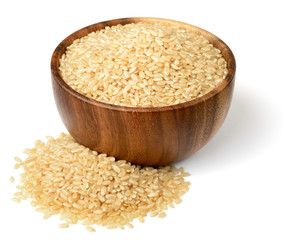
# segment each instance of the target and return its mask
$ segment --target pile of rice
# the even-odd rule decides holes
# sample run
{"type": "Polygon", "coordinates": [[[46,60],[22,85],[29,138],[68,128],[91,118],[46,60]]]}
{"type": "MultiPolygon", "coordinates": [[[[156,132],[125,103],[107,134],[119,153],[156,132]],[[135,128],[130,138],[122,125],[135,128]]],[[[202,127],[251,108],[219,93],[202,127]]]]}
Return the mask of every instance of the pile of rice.
{"type": "MultiPolygon", "coordinates": [[[[14,158],[17,162],[15,168],[23,167],[23,172],[20,178],[21,185],[16,186],[19,191],[14,194],[13,200],[17,202],[32,198],[31,205],[44,214],[44,218],[59,214],[64,223],[60,224],[60,228],[66,228],[71,224],[75,224],[81,221],[89,231],[96,231],[91,225],[101,225],[110,228],[123,228],[127,226],[132,227],[130,222],[137,218],[142,222],[149,212],[153,216],[165,217],[165,210],[181,202],[181,198],[188,190],[189,183],[183,179],[190,174],[184,172],[182,168],[178,169],[168,166],[156,168],[135,166],[124,160],[117,160],[104,154],[100,154],[78,144],[70,135],[62,133],[58,138],[47,137],[47,142],[36,141],[34,148],[24,150],[27,157],[23,162],[20,158],[14,158]]],[[[13,176],[9,181],[14,182],[13,176]]]]}
{"type": "Polygon", "coordinates": [[[178,28],[140,22],[124,25],[118,25],[106,28],[75,40],[72,45],[68,46],[66,51],[60,59],[60,73],[65,82],[76,91],[90,98],[111,104],[135,107],[154,107],[172,105],[192,100],[207,93],[216,87],[227,75],[227,64],[219,49],[215,48],[207,39],[192,32],[178,28]]]}

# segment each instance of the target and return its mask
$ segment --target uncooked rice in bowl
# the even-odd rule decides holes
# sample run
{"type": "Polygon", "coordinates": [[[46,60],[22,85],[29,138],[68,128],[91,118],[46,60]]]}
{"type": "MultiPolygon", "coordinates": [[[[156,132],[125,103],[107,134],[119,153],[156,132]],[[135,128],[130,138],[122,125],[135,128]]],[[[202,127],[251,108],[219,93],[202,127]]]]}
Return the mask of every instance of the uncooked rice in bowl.
{"type": "Polygon", "coordinates": [[[130,24],[113,26],[91,33],[84,37],[75,40],[67,49],[60,59],[60,73],[65,82],[77,92],[95,100],[112,104],[133,107],[153,107],[173,105],[189,101],[204,95],[216,87],[228,75],[227,64],[220,50],[216,48],[205,38],[192,32],[174,27],[170,27],[140,22],[130,24]]]}
{"type": "Polygon", "coordinates": [[[35,147],[24,151],[27,157],[24,161],[17,157],[17,168],[22,167],[23,171],[20,178],[21,184],[16,187],[19,191],[14,194],[13,201],[18,202],[22,200],[31,199],[31,205],[44,214],[45,219],[58,214],[64,222],[59,225],[60,228],[68,228],[70,224],[75,224],[81,221],[88,231],[95,231],[92,225],[101,225],[110,228],[123,228],[127,226],[132,227],[131,223],[135,218],[144,223],[144,219],[149,213],[152,217],[157,216],[161,218],[165,217],[165,210],[181,202],[181,198],[188,190],[189,183],[183,179],[190,174],[184,172],[183,168],[178,169],[172,166],[168,166],[156,168],[134,165],[124,160],[117,160],[104,154],[100,154],[79,144],[69,135],[63,133],[57,138],[47,137],[47,142],[35,141],[35,147]]]}

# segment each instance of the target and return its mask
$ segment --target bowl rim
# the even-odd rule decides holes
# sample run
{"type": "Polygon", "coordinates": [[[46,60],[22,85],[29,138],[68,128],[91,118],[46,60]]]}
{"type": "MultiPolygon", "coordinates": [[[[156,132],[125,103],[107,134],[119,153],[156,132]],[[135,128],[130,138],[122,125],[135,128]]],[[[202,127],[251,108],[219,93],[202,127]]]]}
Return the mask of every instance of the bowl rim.
{"type": "Polygon", "coordinates": [[[199,27],[186,23],[170,19],[149,17],[132,17],[130,18],[119,18],[92,24],[80,29],[67,36],[63,41],[58,44],[53,53],[51,59],[51,70],[52,80],[56,81],[62,89],[80,100],[99,107],[113,110],[129,112],[161,112],[186,108],[208,100],[216,95],[232,82],[235,76],[236,66],[235,58],[230,48],[217,36],[199,27]],[[102,25],[105,27],[120,24],[136,23],[139,22],[148,22],[161,23],[173,26],[180,26],[180,27],[191,31],[195,30],[205,37],[213,38],[225,49],[228,56],[227,62],[228,74],[214,89],[202,96],[186,102],[173,105],[154,107],[137,107],[117,105],[103,102],[90,98],[78,92],[69,86],[63,79],[60,74],[58,64],[59,66],[59,59],[61,56],[60,52],[67,48],[72,42],[80,32],[86,31],[89,33],[97,30],[97,26],[102,25]],[[92,28],[93,30],[89,32],[87,31],[92,28]],[[71,43],[68,45],[69,39],[71,43]]]}

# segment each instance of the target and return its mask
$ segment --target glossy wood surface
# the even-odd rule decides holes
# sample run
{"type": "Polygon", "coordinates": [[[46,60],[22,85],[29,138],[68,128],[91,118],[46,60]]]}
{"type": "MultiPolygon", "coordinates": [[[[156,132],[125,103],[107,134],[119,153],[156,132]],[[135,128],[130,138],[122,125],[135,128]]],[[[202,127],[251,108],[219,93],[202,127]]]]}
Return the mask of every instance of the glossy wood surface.
{"type": "Polygon", "coordinates": [[[235,69],[235,60],[231,51],[224,42],[212,34],[200,28],[184,23],[171,20],[154,18],[124,18],[98,23],[84,28],[72,34],[60,43],[53,53],[51,61],[51,67],[53,90],[56,103],[59,113],[70,134],[80,143],[100,153],[106,153],[119,159],[124,159],[136,164],[151,166],[164,165],[187,158],[206,144],[215,134],[223,123],[228,111],[233,93],[235,69]],[[96,101],[78,93],[68,86],[62,79],[59,73],[59,59],[69,45],[76,39],[108,26],[131,23],[141,21],[171,26],[177,26],[202,35],[206,38],[216,47],[221,50],[224,57],[228,63],[229,72],[225,80],[216,88],[204,96],[188,102],[172,106],[153,108],[140,108],[117,106],[96,101]]]}

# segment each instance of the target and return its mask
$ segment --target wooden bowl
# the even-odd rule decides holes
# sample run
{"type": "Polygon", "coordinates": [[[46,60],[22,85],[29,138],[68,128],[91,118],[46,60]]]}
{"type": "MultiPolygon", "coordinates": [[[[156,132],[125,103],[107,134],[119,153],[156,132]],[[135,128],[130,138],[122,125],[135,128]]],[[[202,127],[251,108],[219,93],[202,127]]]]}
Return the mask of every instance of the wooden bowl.
{"type": "Polygon", "coordinates": [[[77,142],[101,153],[105,153],[120,159],[124,159],[136,164],[151,166],[166,165],[186,158],[204,146],[215,134],[223,123],[229,108],[233,92],[235,69],[235,60],[233,54],[227,45],[220,39],[214,35],[200,28],[184,23],[172,20],[153,18],[123,18],[97,23],[76,31],[61,42],[54,51],[51,61],[51,68],[54,96],[59,113],[67,129],[77,142]],[[118,106],[97,101],[80,94],[67,85],[59,73],[59,60],[66,49],[75,40],[105,27],[120,24],[136,23],[137,22],[159,23],[168,26],[178,26],[201,35],[207,39],[216,47],[222,51],[223,56],[228,64],[228,75],[215,89],[203,96],[191,101],[171,106],[145,108],[118,106]]]}

